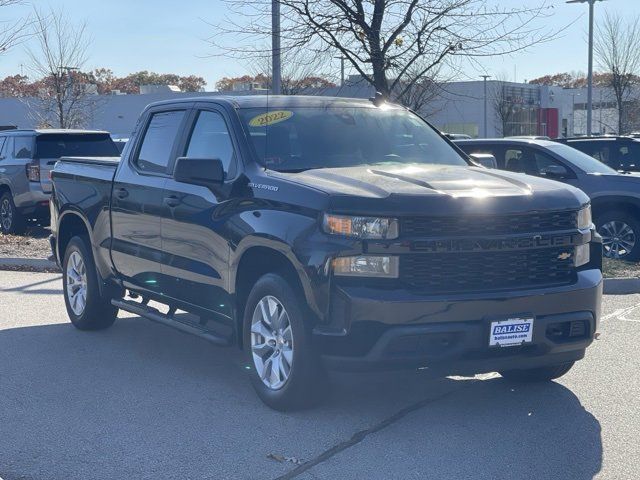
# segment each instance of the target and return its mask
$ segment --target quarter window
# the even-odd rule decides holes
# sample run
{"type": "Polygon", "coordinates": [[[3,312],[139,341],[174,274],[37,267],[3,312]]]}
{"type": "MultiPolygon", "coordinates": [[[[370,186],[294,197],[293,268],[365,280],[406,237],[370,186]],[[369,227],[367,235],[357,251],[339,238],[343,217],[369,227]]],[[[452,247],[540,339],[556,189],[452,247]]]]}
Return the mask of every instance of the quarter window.
{"type": "Polygon", "coordinates": [[[192,158],[220,159],[226,173],[231,167],[234,154],[233,146],[228,128],[224,119],[219,113],[208,111],[201,111],[199,114],[191,135],[187,149],[186,156],[192,158]]]}
{"type": "Polygon", "coordinates": [[[5,156],[4,153],[4,147],[6,139],[6,137],[0,137],[0,159],[5,156]]]}
{"type": "Polygon", "coordinates": [[[139,169],[145,172],[154,173],[166,173],[175,140],[186,111],[170,111],[168,112],[161,112],[153,114],[146,130],[143,140],[136,162],[135,162],[139,169]]]}
{"type": "Polygon", "coordinates": [[[14,144],[14,154],[15,158],[22,159],[28,159],[32,158],[33,142],[33,137],[15,137],[14,144]]]}

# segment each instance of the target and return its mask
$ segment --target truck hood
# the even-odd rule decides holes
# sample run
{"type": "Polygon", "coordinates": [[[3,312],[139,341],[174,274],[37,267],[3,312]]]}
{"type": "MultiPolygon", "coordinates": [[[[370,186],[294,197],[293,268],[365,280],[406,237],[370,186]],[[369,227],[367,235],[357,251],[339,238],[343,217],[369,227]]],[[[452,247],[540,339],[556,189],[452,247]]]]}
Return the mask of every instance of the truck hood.
{"type": "Polygon", "coordinates": [[[477,167],[410,164],[412,165],[361,166],[345,168],[315,169],[297,173],[281,173],[271,172],[272,176],[321,190],[330,196],[329,203],[333,211],[356,211],[384,213],[417,212],[424,214],[425,210],[434,215],[460,213],[461,208],[470,213],[516,213],[526,211],[578,208],[589,201],[587,196],[579,190],[558,182],[521,174],[477,167]]]}

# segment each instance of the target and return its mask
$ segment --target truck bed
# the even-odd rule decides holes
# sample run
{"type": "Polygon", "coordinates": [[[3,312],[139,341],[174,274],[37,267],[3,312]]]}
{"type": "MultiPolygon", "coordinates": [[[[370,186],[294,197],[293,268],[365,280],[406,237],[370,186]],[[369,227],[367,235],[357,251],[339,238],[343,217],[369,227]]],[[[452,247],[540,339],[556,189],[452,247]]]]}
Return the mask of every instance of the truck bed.
{"type": "Polygon", "coordinates": [[[59,160],[62,162],[69,163],[81,163],[92,164],[96,165],[117,166],[120,160],[120,157],[63,157],[59,160]]]}
{"type": "MultiPolygon", "coordinates": [[[[65,211],[69,205],[73,205],[73,210],[80,212],[88,222],[94,234],[94,239],[98,244],[110,236],[109,208],[111,200],[112,183],[120,158],[116,157],[63,157],[57,163],[52,173],[55,190],[55,197],[59,205],[59,211],[65,211]]],[[[100,248],[104,251],[97,254],[108,257],[108,249],[100,248]]],[[[52,217],[52,231],[57,220],[52,217]]]]}

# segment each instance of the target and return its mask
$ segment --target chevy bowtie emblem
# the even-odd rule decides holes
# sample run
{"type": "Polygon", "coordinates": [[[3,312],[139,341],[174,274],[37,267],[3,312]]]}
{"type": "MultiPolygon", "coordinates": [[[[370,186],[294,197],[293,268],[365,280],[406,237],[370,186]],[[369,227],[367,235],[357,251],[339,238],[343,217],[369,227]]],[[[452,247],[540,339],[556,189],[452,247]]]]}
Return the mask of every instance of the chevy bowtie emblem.
{"type": "Polygon", "coordinates": [[[572,254],[568,252],[564,252],[560,254],[559,254],[557,258],[560,260],[564,260],[569,259],[572,255],[572,254]]]}

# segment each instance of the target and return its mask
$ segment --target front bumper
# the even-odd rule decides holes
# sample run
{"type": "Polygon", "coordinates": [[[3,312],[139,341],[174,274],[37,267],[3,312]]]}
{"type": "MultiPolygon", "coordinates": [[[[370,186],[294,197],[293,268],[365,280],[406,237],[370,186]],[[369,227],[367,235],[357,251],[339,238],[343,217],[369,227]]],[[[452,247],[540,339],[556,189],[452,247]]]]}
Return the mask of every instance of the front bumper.
{"type": "Polygon", "coordinates": [[[598,328],[602,293],[602,276],[599,269],[580,271],[576,283],[559,287],[492,293],[424,297],[405,291],[383,290],[361,287],[338,288],[332,297],[331,324],[316,327],[314,340],[328,368],[346,370],[364,370],[426,367],[431,370],[447,374],[469,374],[508,369],[525,369],[574,361],[583,358],[586,347],[590,345],[598,328]],[[533,342],[525,346],[497,349],[488,347],[490,321],[524,314],[535,316],[533,342]],[[561,335],[557,332],[580,332],[581,327],[583,333],[579,335],[561,335]]]}

